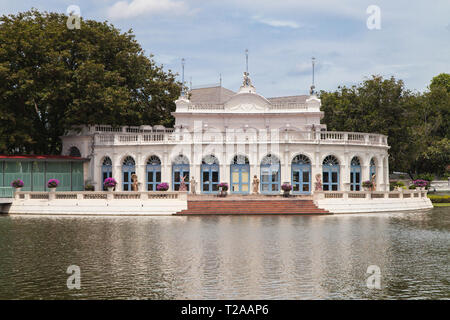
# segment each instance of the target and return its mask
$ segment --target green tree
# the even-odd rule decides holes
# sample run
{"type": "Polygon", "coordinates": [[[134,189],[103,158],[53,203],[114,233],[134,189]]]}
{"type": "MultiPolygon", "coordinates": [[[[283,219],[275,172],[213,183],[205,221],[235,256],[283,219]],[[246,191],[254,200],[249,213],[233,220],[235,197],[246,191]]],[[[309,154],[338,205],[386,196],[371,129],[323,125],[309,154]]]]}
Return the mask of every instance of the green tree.
{"type": "Polygon", "coordinates": [[[72,30],[66,27],[67,16],[62,14],[32,11],[0,17],[0,153],[59,153],[61,144],[59,137],[69,129],[79,125],[107,124],[116,126],[121,125],[161,124],[170,126],[174,121],[170,113],[176,108],[174,102],[180,91],[180,85],[171,71],[166,72],[144,53],[131,31],[122,33],[109,23],[81,19],[81,28],[72,30]]]}
{"type": "Polygon", "coordinates": [[[340,87],[334,92],[321,91],[320,96],[322,103],[322,109],[325,113],[324,122],[327,126],[328,130],[366,132],[383,134],[388,136],[390,158],[390,165],[391,169],[404,171],[409,169],[415,158],[415,152],[411,142],[411,136],[408,128],[410,115],[414,112],[413,108],[417,104],[420,97],[405,89],[403,81],[394,78],[384,79],[380,76],[372,76],[372,78],[365,80],[361,84],[350,87],[340,87]]]}

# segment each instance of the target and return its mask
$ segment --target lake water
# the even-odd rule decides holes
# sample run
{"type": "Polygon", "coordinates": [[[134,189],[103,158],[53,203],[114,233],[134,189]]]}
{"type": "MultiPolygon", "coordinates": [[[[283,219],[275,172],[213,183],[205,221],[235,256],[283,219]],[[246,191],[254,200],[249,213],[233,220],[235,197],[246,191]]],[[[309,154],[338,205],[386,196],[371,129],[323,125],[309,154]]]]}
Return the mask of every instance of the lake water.
{"type": "Polygon", "coordinates": [[[342,299],[450,299],[449,277],[450,211],[449,207],[406,213],[341,215],[327,216],[244,216],[166,217],[82,217],[0,216],[0,299],[342,299]],[[69,276],[66,272],[69,265],[78,265],[81,271],[81,290],[68,290],[66,283],[69,276]],[[368,289],[366,283],[369,265],[379,266],[381,273],[381,289],[368,289]]]}

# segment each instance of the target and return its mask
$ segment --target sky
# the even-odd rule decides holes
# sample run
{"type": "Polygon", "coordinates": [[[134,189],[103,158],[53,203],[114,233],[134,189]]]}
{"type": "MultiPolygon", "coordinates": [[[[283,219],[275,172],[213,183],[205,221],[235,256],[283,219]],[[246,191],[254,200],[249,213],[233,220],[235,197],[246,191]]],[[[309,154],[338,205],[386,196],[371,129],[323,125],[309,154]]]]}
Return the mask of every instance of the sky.
{"type": "Polygon", "coordinates": [[[36,1],[18,0],[0,0],[0,14],[13,14],[33,7],[41,10],[65,13],[70,5],[78,5],[84,19],[106,20],[123,31],[132,29],[137,39],[147,54],[153,54],[155,61],[166,69],[181,74],[181,58],[185,59],[185,80],[192,83],[194,87],[218,83],[220,73],[224,87],[237,91],[242,81],[242,74],[245,70],[245,49],[249,49],[249,73],[257,92],[267,97],[307,94],[312,80],[311,57],[316,59],[315,85],[318,90],[336,90],[338,86],[358,84],[374,74],[402,79],[409,90],[425,91],[433,76],[443,72],[450,73],[450,0],[444,0],[377,0],[203,0],[40,0],[36,1]],[[379,21],[371,8],[375,5],[379,10],[379,21]]]}

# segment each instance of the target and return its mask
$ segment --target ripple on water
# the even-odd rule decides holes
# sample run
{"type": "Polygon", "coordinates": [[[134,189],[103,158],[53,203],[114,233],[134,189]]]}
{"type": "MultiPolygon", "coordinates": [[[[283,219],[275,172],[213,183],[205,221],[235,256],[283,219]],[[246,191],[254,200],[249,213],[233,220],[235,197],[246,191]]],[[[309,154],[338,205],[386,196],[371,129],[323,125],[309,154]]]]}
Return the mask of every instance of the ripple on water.
{"type": "Polygon", "coordinates": [[[386,299],[449,298],[449,268],[450,208],[436,208],[432,210],[387,214],[367,214],[312,217],[293,216],[193,217],[30,217],[23,216],[0,217],[0,298],[14,299],[248,299],[386,299]],[[66,268],[74,264],[80,266],[82,289],[78,291],[68,290],[66,268]],[[368,265],[378,265],[381,270],[381,290],[369,290],[366,285],[368,265]]]}

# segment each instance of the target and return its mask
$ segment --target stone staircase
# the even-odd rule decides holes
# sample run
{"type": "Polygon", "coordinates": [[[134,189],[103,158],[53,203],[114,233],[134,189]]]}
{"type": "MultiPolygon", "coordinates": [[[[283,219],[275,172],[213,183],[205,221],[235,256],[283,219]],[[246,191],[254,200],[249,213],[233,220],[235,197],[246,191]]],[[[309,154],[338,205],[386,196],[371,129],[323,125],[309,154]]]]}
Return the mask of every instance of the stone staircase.
{"type": "Polygon", "coordinates": [[[322,215],[331,214],[330,212],[320,209],[314,204],[312,200],[221,200],[188,200],[188,209],[176,213],[176,215],[268,215],[272,214],[277,215],[322,215]]]}

